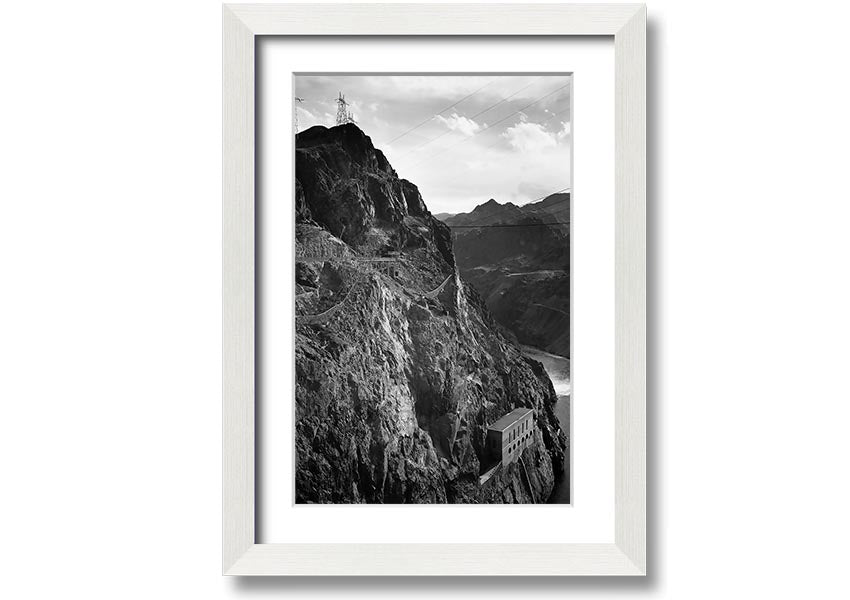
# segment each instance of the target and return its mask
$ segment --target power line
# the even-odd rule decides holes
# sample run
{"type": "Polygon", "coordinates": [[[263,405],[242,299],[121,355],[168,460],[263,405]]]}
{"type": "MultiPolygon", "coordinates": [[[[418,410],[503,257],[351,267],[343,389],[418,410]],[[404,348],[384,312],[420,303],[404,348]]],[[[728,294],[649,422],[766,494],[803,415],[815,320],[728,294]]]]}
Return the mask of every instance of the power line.
{"type": "MultiPolygon", "coordinates": [[[[562,114],[570,111],[570,109],[568,108],[553,114],[549,117],[538,123],[540,124],[546,123],[550,121],[554,118],[562,114]]],[[[499,143],[502,139],[497,138],[493,143],[483,147],[482,150],[490,148],[494,146],[499,143]]]]}
{"type": "MultiPolygon", "coordinates": [[[[469,118],[470,120],[485,113],[518,94],[537,82],[541,78],[538,78],[510,95],[504,98],[469,118]]],[[[398,157],[401,158],[451,133],[454,130],[447,130],[439,135],[415,147],[410,149],[398,157]]],[[[490,127],[485,127],[485,128],[472,135],[474,136],[490,127]]]]}
{"type": "MultiPolygon", "coordinates": [[[[565,201],[561,201],[553,203],[547,206],[547,208],[551,208],[551,207],[569,203],[571,201],[569,200],[563,200],[565,201]]],[[[538,201],[533,201],[528,204],[521,206],[524,208],[529,206],[538,201]]]]}
{"type": "MultiPolygon", "coordinates": [[[[530,201],[522,206],[527,206],[527,205],[549,197],[553,195],[567,191],[572,189],[569,186],[564,188],[550,193],[545,194],[545,195],[530,201]]],[[[565,200],[558,203],[567,202],[569,200],[565,200]]]]}
{"type": "Polygon", "coordinates": [[[494,79],[472,92],[451,105],[443,109],[431,116],[427,119],[385,143],[386,144],[390,144],[401,138],[429,122],[442,113],[453,108],[467,99],[471,97],[483,89],[496,81],[496,79],[494,79]]]}
{"type": "MultiPolygon", "coordinates": [[[[547,118],[539,122],[539,124],[547,123],[556,117],[571,110],[572,109],[568,108],[551,115],[547,118]]],[[[489,144],[480,148],[480,150],[485,150],[491,148],[496,145],[502,141],[499,137],[491,144],[489,144]]],[[[422,163],[426,162],[431,159],[427,158],[411,166],[415,166],[422,163]]],[[[439,153],[430,157],[433,158],[439,154],[439,153]]]]}
{"type": "MultiPolygon", "coordinates": [[[[510,95],[500,100],[496,103],[468,118],[471,120],[487,112],[523,91],[538,81],[541,78],[538,78],[510,95]]],[[[415,147],[410,149],[400,156],[399,158],[403,157],[451,133],[454,130],[447,130],[439,135],[415,147]]]]}
{"type": "Polygon", "coordinates": [[[569,225],[571,222],[543,222],[539,223],[519,224],[504,224],[482,225],[446,225],[451,229],[460,229],[483,228],[502,228],[525,227],[536,227],[554,225],[569,225]]]}
{"type": "MultiPolygon", "coordinates": [[[[521,206],[523,207],[527,207],[539,201],[562,192],[554,192],[544,197],[533,200],[521,206]]],[[[565,204],[570,202],[570,199],[569,199],[551,203],[547,208],[554,206],[557,206],[561,204],[565,204]]],[[[564,189],[569,189],[568,187],[564,189]]]]}
{"type": "Polygon", "coordinates": [[[569,86],[569,83],[541,97],[502,119],[486,127],[467,138],[437,153],[418,162],[410,166],[415,166],[428,161],[443,153],[464,143],[476,136],[507,120],[508,119],[548,97],[569,86]]]}
{"type": "Polygon", "coordinates": [[[528,84],[519,90],[508,96],[504,98],[497,103],[491,107],[477,113],[471,117],[468,118],[472,119],[488,112],[500,104],[510,99],[534,84],[542,78],[538,77],[528,84]]]}
{"type": "Polygon", "coordinates": [[[533,102],[523,107],[502,119],[484,128],[461,141],[438,152],[433,155],[415,163],[408,168],[424,163],[468,141],[474,137],[486,131],[499,124],[548,97],[569,86],[571,84],[567,84],[539,98],[533,102]]]}

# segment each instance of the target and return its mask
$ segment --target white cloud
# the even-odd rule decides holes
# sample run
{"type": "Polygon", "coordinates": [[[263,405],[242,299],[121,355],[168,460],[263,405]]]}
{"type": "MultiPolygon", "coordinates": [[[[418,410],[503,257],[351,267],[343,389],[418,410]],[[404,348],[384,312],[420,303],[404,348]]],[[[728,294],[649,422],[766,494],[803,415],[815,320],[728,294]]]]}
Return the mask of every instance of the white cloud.
{"type": "Polygon", "coordinates": [[[562,122],[562,130],[557,133],[558,140],[563,140],[571,135],[571,122],[562,122]]]}
{"type": "Polygon", "coordinates": [[[471,136],[481,129],[481,126],[471,119],[461,116],[454,112],[450,117],[446,118],[440,115],[437,115],[437,120],[447,126],[450,130],[459,132],[466,136],[471,136]]]}
{"type": "Polygon", "coordinates": [[[525,122],[521,122],[508,128],[500,135],[507,140],[511,147],[522,152],[535,152],[547,148],[555,147],[557,143],[555,134],[546,131],[541,124],[525,122]]]}

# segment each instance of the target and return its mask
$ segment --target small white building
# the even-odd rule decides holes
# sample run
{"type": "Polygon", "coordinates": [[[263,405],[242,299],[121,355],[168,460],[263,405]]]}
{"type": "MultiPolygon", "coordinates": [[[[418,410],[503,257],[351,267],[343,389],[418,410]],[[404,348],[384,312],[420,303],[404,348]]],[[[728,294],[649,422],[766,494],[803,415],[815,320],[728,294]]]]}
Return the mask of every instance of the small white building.
{"type": "Polygon", "coordinates": [[[533,438],[534,428],[533,410],[529,408],[517,408],[499,419],[488,427],[486,442],[486,450],[493,457],[502,461],[504,466],[517,460],[523,450],[531,444],[533,438]]]}

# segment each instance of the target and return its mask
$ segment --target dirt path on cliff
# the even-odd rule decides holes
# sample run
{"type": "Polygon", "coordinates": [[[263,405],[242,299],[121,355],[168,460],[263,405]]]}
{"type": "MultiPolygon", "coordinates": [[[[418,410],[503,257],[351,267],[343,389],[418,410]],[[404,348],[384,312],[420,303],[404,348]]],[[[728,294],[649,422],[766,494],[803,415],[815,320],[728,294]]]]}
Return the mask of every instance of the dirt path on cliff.
{"type": "Polygon", "coordinates": [[[536,271],[518,272],[506,273],[506,277],[515,277],[533,275],[546,275],[566,273],[566,270],[534,270],[536,271]]]}

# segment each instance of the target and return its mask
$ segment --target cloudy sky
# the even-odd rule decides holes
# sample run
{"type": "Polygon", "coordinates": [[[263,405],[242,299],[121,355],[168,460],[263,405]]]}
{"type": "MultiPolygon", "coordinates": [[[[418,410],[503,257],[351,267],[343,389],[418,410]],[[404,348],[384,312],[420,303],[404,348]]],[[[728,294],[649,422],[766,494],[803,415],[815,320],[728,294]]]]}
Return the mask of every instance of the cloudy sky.
{"type": "Polygon", "coordinates": [[[459,76],[427,75],[394,76],[378,75],[304,75],[295,77],[295,95],[304,101],[296,103],[300,131],[317,124],[331,126],[335,124],[338,93],[343,92],[358,125],[385,154],[400,176],[417,184],[431,212],[467,212],[490,198],[522,204],[570,187],[571,118],[570,109],[571,79],[570,75],[518,76],[492,75],[459,76]]]}

